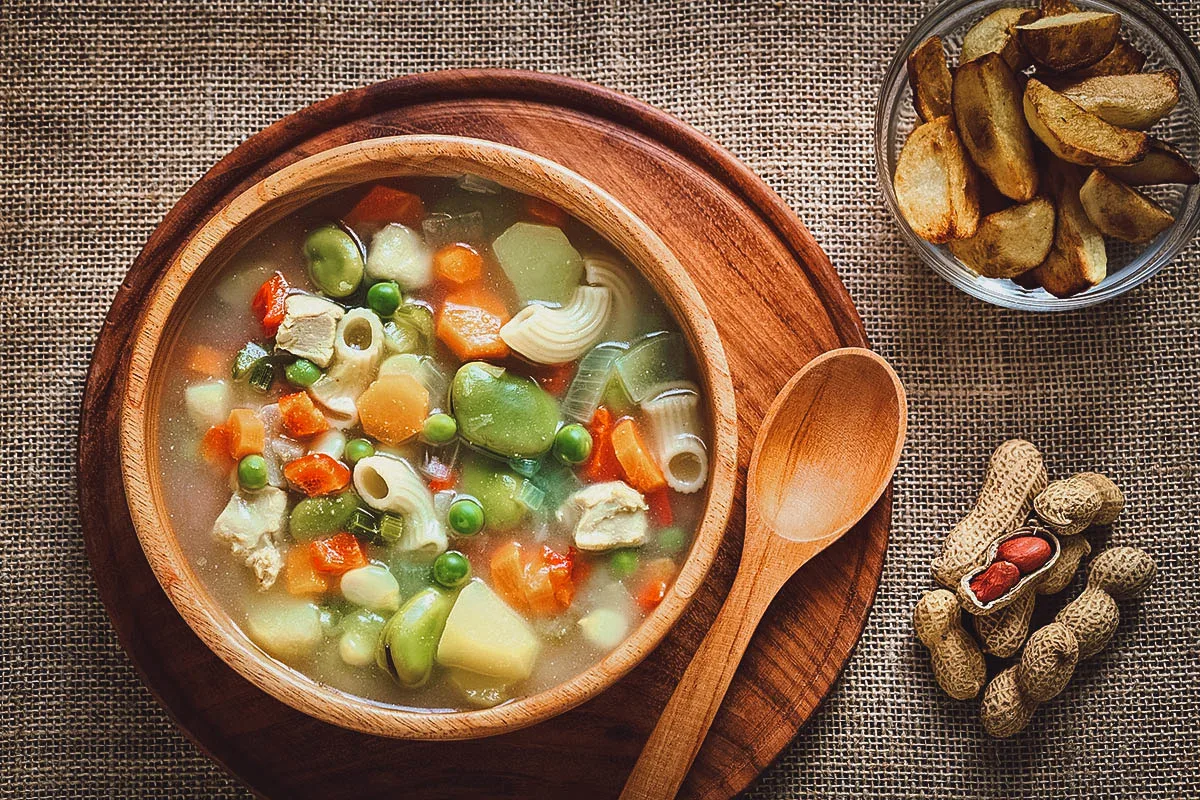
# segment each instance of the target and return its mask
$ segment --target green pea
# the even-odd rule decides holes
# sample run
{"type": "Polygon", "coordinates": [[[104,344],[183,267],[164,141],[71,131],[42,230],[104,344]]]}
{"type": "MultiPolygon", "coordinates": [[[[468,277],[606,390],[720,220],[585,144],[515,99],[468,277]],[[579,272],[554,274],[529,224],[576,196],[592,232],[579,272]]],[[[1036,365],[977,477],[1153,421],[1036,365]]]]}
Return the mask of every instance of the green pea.
{"type": "Polygon", "coordinates": [[[627,548],[614,551],[610,557],[609,568],[615,578],[620,579],[630,577],[636,572],[639,562],[639,554],[636,549],[627,548]]]}
{"type": "Polygon", "coordinates": [[[402,299],[401,291],[399,285],[393,281],[384,281],[371,286],[367,293],[367,305],[381,317],[390,317],[398,308],[402,299]]]}
{"type": "Polygon", "coordinates": [[[237,468],[238,480],[242,488],[249,490],[256,490],[264,488],[267,484],[268,478],[266,462],[262,455],[252,454],[244,457],[240,460],[237,468]]]}
{"type": "Polygon", "coordinates": [[[314,229],[305,240],[304,249],[309,275],[320,291],[328,296],[338,298],[345,297],[353,293],[361,283],[365,267],[363,256],[358,244],[352,236],[340,227],[331,224],[314,229]]]}
{"type": "Polygon", "coordinates": [[[314,363],[304,358],[300,358],[287,366],[285,370],[285,376],[287,381],[294,386],[301,388],[307,388],[316,382],[322,375],[320,368],[314,363]]]}
{"type": "Polygon", "coordinates": [[[557,458],[564,463],[571,465],[581,464],[587,460],[592,450],[592,439],[590,433],[580,424],[568,424],[559,429],[554,437],[553,451],[557,458]]]}
{"type": "Polygon", "coordinates": [[[435,580],[444,587],[453,589],[462,585],[469,579],[471,572],[470,563],[466,556],[459,551],[449,550],[438,555],[433,564],[433,572],[435,580]]]}
{"type": "Polygon", "coordinates": [[[372,443],[366,439],[360,438],[356,438],[347,442],[345,446],[344,455],[349,464],[352,465],[363,459],[375,455],[375,449],[372,443]]]}
{"type": "Polygon", "coordinates": [[[485,521],[483,509],[478,502],[466,498],[453,501],[447,512],[447,521],[451,529],[458,535],[467,536],[476,534],[483,528],[485,521]]]}
{"type": "Polygon", "coordinates": [[[683,550],[687,543],[688,536],[680,527],[669,527],[664,529],[659,533],[658,540],[658,546],[662,552],[672,554],[677,553],[683,550]]]}
{"type": "Polygon", "coordinates": [[[443,413],[438,413],[430,416],[423,422],[422,437],[431,444],[443,444],[452,441],[457,434],[457,424],[453,416],[443,413]]]}

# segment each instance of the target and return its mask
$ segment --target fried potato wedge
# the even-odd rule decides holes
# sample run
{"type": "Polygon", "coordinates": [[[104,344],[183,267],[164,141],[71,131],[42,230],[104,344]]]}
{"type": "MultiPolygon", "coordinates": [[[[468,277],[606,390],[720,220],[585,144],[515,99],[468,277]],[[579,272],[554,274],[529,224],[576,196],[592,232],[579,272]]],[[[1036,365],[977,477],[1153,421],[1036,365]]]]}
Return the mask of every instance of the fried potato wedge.
{"type": "Polygon", "coordinates": [[[1148,57],[1120,36],[1111,51],[1097,63],[1083,69],[1072,72],[1072,76],[1081,79],[1105,75],[1113,75],[1134,74],[1140,72],[1145,64],[1148,57]]]}
{"type": "Polygon", "coordinates": [[[947,63],[946,55],[941,38],[934,36],[927,39],[910,54],[906,62],[910,85],[912,91],[914,105],[918,115],[925,122],[951,113],[951,95],[952,79],[947,63]]]}
{"type": "Polygon", "coordinates": [[[1179,101],[1180,72],[1170,69],[1165,71],[1135,74],[1099,76],[1066,83],[1055,82],[1048,84],[1081,107],[1113,125],[1127,129],[1146,130],[1170,113],[1179,101]]]}
{"type": "Polygon", "coordinates": [[[1080,12],[1082,9],[1069,0],[1044,0],[1041,4],[1041,9],[1044,16],[1059,16],[1067,14],[1080,12]]]}
{"type": "Polygon", "coordinates": [[[973,61],[989,53],[998,53],[1014,71],[1022,70],[1030,63],[1017,38],[1015,27],[1037,21],[1043,13],[1037,8],[1001,8],[984,17],[965,34],[960,54],[959,63],[963,64],[973,61]]]}
{"type": "Polygon", "coordinates": [[[1056,210],[1054,242],[1046,259],[1025,279],[1036,283],[1055,296],[1068,297],[1087,290],[1103,281],[1107,273],[1107,250],[1103,237],[1093,224],[1083,208],[1079,196],[1081,177],[1078,168],[1056,161],[1047,169],[1048,184],[1053,191],[1056,210]]]}
{"type": "Polygon", "coordinates": [[[1135,186],[1170,184],[1179,184],[1192,185],[1200,182],[1200,175],[1181,152],[1165,142],[1151,138],[1148,152],[1142,160],[1127,166],[1109,167],[1104,170],[1112,177],[1128,185],[1135,186]]]}
{"type": "Polygon", "coordinates": [[[1035,268],[1046,259],[1053,243],[1055,227],[1055,209],[1053,204],[1043,197],[990,214],[981,219],[974,237],[950,241],[948,248],[962,262],[981,275],[992,278],[1013,278],[1035,268]]]}
{"type": "Polygon", "coordinates": [[[976,176],[949,116],[942,116],[917,127],[908,138],[899,156],[893,182],[901,213],[917,235],[937,244],[974,235],[979,221],[979,202],[976,176]]]}
{"type": "Polygon", "coordinates": [[[1036,79],[1030,79],[1026,86],[1023,101],[1025,117],[1032,131],[1053,154],[1067,162],[1088,166],[1121,166],[1139,161],[1149,149],[1148,138],[1145,134],[1116,127],[1080,107],[1073,101],[1036,79]]]}
{"type": "Polygon", "coordinates": [[[1099,231],[1105,235],[1133,243],[1147,243],[1174,223],[1173,215],[1148,197],[1098,169],[1093,171],[1079,191],[1080,201],[1089,218],[1099,231]]]}
{"type": "Polygon", "coordinates": [[[1118,38],[1121,20],[1118,14],[1081,11],[1043,18],[1016,28],[1020,45],[1037,64],[1054,72],[1069,72],[1095,64],[1111,51],[1118,38]]]}
{"type": "Polygon", "coordinates": [[[1038,188],[1038,177],[1033,146],[1033,137],[1022,111],[1021,91],[1015,75],[1003,57],[996,53],[990,53],[958,67],[953,80],[953,107],[960,138],[975,164],[1001,193],[1019,202],[1024,202],[1033,198],[1038,188]]]}

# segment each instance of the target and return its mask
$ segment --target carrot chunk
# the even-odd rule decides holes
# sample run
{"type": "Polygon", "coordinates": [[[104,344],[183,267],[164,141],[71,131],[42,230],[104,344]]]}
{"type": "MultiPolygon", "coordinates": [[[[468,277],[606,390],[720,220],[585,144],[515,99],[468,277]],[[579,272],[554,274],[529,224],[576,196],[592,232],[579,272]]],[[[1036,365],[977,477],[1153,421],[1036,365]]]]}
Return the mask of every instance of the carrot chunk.
{"type": "Polygon", "coordinates": [[[312,453],[287,463],[283,469],[283,473],[289,484],[311,497],[333,494],[341,491],[349,485],[351,473],[347,467],[327,454],[321,453],[312,453]]]}
{"type": "Polygon", "coordinates": [[[646,494],[645,498],[649,509],[649,517],[656,526],[663,527],[671,525],[673,521],[673,512],[670,500],[670,488],[663,487],[646,494]]]}
{"type": "Polygon", "coordinates": [[[630,486],[644,493],[654,492],[666,486],[665,477],[647,448],[633,420],[625,417],[614,428],[612,434],[612,444],[614,452],[630,486]]]}
{"type": "Polygon", "coordinates": [[[329,430],[329,424],[323,412],[315,406],[308,394],[303,391],[279,397],[278,404],[284,427],[296,437],[306,437],[329,430]]]}
{"type": "Polygon", "coordinates": [[[637,597],[638,605],[647,613],[651,611],[661,603],[676,572],[676,566],[670,558],[658,558],[647,564],[642,570],[643,582],[637,597]]]}
{"type": "Polygon", "coordinates": [[[485,358],[502,358],[509,355],[509,349],[499,336],[500,329],[509,319],[507,309],[502,299],[483,286],[476,284],[459,289],[446,297],[438,313],[436,328],[437,335],[458,358],[464,361],[485,358]]]}
{"type": "Polygon", "coordinates": [[[420,196],[399,189],[382,185],[375,185],[367,192],[344,218],[344,222],[352,227],[364,223],[384,224],[398,222],[411,227],[419,226],[426,213],[420,196]]]}
{"type": "Polygon", "coordinates": [[[433,257],[434,270],[438,278],[460,285],[479,279],[482,273],[483,265],[483,260],[481,256],[474,248],[462,243],[453,243],[445,246],[436,251],[433,257]]]}
{"type": "Polygon", "coordinates": [[[366,557],[357,538],[345,531],[331,537],[310,542],[308,548],[312,566],[316,571],[339,575],[368,564],[366,557]]]}
{"type": "Polygon", "coordinates": [[[214,348],[204,344],[198,344],[192,349],[187,362],[187,367],[191,370],[202,375],[213,378],[222,377],[228,377],[229,361],[227,356],[214,348]]]}
{"type": "Polygon", "coordinates": [[[558,206],[541,198],[531,196],[527,196],[524,201],[524,209],[526,217],[540,223],[562,228],[568,221],[568,214],[558,206]]]}
{"type": "Polygon", "coordinates": [[[251,409],[238,408],[231,411],[226,425],[229,432],[229,454],[234,459],[240,459],[247,455],[262,453],[265,445],[265,428],[262,422],[251,409]]]}
{"type": "Polygon", "coordinates": [[[503,545],[494,552],[490,564],[492,583],[499,595],[515,609],[537,616],[550,616],[558,613],[570,606],[575,594],[575,568],[576,552],[572,547],[565,556],[546,546],[527,558],[520,543],[510,542],[503,545]]]}
{"type": "Polygon", "coordinates": [[[386,444],[398,444],[408,440],[420,432],[429,410],[429,392],[418,379],[409,373],[399,373],[380,376],[359,397],[357,405],[363,432],[386,444]]]}
{"type": "Polygon", "coordinates": [[[284,573],[284,580],[287,591],[294,596],[306,596],[322,594],[329,590],[328,578],[324,574],[316,572],[310,547],[294,546],[288,552],[285,560],[284,573]]]}
{"type": "Polygon", "coordinates": [[[259,289],[252,300],[251,305],[252,310],[263,324],[264,332],[269,336],[274,336],[285,315],[285,303],[290,288],[282,273],[276,271],[259,289]]]}
{"type": "Polygon", "coordinates": [[[209,428],[202,438],[200,445],[200,453],[206,462],[216,467],[229,467],[232,461],[231,450],[231,439],[229,429],[226,424],[219,424],[209,428]]]}
{"type": "Polygon", "coordinates": [[[510,606],[519,611],[525,611],[529,608],[525,597],[523,556],[521,545],[516,542],[509,542],[500,546],[494,553],[490,562],[490,568],[492,583],[496,591],[510,606]]]}
{"type": "Polygon", "coordinates": [[[612,413],[605,406],[599,406],[588,428],[593,440],[592,454],[582,469],[584,477],[590,482],[606,482],[620,479],[623,473],[615,454],[612,441],[613,421],[612,413]]]}

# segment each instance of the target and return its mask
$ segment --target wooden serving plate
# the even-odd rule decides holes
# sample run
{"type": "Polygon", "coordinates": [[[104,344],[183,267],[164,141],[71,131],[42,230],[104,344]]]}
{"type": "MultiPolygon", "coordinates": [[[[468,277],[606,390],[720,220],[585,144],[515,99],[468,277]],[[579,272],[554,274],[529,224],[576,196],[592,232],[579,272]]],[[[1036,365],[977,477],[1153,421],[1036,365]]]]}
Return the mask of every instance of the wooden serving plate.
{"type": "MultiPolygon", "coordinates": [[[[82,410],[79,468],[83,529],[93,573],[118,635],[148,685],[182,729],[209,754],[260,794],[281,797],[393,797],[398,791],[421,798],[614,798],[667,698],[719,607],[733,577],[744,519],[744,471],[759,422],[778,389],[806,360],[833,347],[866,344],[860,320],[826,256],[783,201],[723,149],[668,115],[612,91],[566,78],[511,71],[455,71],[405,77],[338,95],[283,119],[241,144],[192,187],[157,227],[118,292],[95,347],[82,410]],[[651,656],[609,691],[563,715],[521,731],[481,740],[417,742],[372,737],[317,721],[285,706],[240,677],[204,646],[173,608],[147,565],[129,518],[117,462],[121,371],[132,329],[151,285],[181,246],[215,209],[262,177],[306,156],[346,142],[406,133],[454,134],[510,144],[558,162],[605,188],[654,229],[690,272],[723,339],[737,393],[740,473],[730,529],[707,581],[678,625],[651,656]]],[[[890,491],[862,524],[800,572],[779,595],[760,627],[680,796],[724,799],[745,788],[787,745],[828,692],[859,636],[878,585],[890,521],[890,491]]]]}

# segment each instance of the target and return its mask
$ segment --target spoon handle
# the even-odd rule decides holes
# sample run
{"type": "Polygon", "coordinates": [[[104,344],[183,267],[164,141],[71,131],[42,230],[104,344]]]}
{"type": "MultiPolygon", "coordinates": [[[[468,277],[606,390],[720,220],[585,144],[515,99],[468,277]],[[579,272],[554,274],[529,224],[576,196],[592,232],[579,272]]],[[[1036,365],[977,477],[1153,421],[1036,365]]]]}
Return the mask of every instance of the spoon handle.
{"type": "Polygon", "coordinates": [[[662,713],[620,795],[621,800],[665,800],[675,796],[700,748],[726,693],[752,635],[770,602],[790,573],[777,577],[774,570],[739,570],[733,586],[715,621],[699,647],[662,713]],[[778,585],[763,585],[776,580],[778,585]]]}

